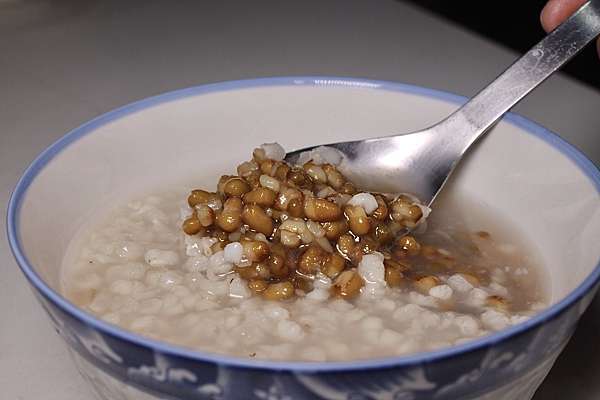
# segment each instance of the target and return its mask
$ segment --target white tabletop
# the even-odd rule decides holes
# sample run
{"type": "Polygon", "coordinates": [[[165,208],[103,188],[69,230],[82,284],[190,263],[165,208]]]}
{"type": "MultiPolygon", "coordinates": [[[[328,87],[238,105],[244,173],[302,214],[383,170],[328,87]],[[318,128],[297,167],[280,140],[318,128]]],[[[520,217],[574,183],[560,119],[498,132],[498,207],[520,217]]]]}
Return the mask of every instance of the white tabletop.
{"type": "MultiPolygon", "coordinates": [[[[514,53],[400,1],[339,0],[333,1],[229,1],[217,2],[185,1],[50,1],[0,0],[0,203],[4,214],[10,193],[20,173],[39,152],[70,129],[99,114],[129,102],[166,91],[207,82],[274,75],[340,75],[399,81],[472,95],[516,57],[514,53]]],[[[12,258],[2,228],[0,244],[0,389],[1,399],[38,400],[85,400],[93,398],[68,358],[64,345],[52,330],[12,258]]],[[[551,128],[584,151],[596,164],[600,164],[600,93],[561,75],[553,77],[518,106],[517,111],[551,128]]],[[[592,303],[573,339],[537,395],[535,399],[596,399],[600,394],[600,353],[596,344],[600,333],[600,299],[592,303]]]]}

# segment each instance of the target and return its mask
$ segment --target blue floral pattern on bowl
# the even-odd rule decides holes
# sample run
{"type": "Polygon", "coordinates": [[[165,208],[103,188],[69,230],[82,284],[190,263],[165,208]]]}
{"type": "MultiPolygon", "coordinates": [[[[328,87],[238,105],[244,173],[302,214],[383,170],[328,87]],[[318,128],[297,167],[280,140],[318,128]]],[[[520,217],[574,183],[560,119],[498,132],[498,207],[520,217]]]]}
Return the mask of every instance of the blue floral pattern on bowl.
{"type": "Polygon", "coordinates": [[[511,385],[513,390],[500,398],[513,399],[528,398],[519,393],[533,393],[570,337],[583,310],[597,290],[597,285],[589,294],[544,324],[524,332],[508,341],[491,344],[480,349],[429,363],[376,369],[319,373],[238,368],[195,360],[179,356],[159,353],[150,348],[133,344],[90,327],[67,314],[45,298],[40,297],[58,333],[83,360],[119,381],[125,382],[157,398],[212,400],[245,399],[270,400],[313,399],[339,400],[410,400],[433,399],[474,399],[509,382],[521,381],[521,385],[511,385]]]}

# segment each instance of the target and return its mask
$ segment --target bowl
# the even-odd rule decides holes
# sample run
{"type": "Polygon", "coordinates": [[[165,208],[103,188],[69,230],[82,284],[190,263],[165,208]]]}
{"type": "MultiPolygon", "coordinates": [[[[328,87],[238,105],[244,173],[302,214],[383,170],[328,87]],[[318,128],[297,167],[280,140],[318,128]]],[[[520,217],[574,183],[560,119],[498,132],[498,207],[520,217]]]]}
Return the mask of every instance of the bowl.
{"type": "MultiPolygon", "coordinates": [[[[466,99],[439,91],[397,83],[333,77],[284,77],[217,83],[175,91],[133,103],[103,115],[75,129],[44,151],[25,172],[11,196],[8,213],[8,236],[14,256],[60,336],[65,340],[82,375],[102,399],[349,399],[417,400],[422,399],[529,399],[548,372],[598,288],[600,249],[600,174],[596,167],[572,146],[544,128],[520,116],[509,113],[463,162],[446,189],[445,197],[467,196],[520,228],[533,244],[550,276],[552,305],[527,321],[491,335],[457,346],[407,356],[349,362],[314,363],[262,361],[194,351],[136,335],[102,321],[76,307],[60,295],[60,269],[66,248],[86,220],[115,202],[144,190],[179,182],[194,175],[198,183],[214,181],[214,176],[240,163],[257,143],[278,141],[286,148],[405,132],[425,127],[446,116],[466,99]]],[[[469,211],[463,216],[469,224],[469,211]]]]}

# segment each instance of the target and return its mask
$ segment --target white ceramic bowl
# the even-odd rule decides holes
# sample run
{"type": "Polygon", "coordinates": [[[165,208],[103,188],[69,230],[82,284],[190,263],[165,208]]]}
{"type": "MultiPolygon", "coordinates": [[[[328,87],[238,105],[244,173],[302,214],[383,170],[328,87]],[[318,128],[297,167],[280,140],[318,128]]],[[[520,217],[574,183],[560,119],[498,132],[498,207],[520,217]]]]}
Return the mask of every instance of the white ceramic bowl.
{"type": "MultiPolygon", "coordinates": [[[[44,152],[28,169],[15,190],[9,206],[8,230],[11,247],[17,260],[56,327],[72,349],[81,371],[106,398],[131,399],[168,398],[264,398],[265,393],[280,393],[280,398],[367,399],[409,399],[530,398],[561,350],[598,287],[600,250],[600,172],[578,151],[543,128],[515,114],[505,117],[464,162],[447,188],[447,197],[469,196],[480,206],[518,226],[534,245],[552,279],[552,306],[527,322],[498,333],[453,348],[408,356],[355,362],[326,363],[285,363],[242,359],[186,350],[120,330],[78,309],[58,294],[60,266],[68,244],[87,217],[133,194],[195,177],[199,184],[214,182],[215,176],[243,161],[255,144],[277,141],[290,150],[308,145],[412,131],[430,125],[450,113],[464,98],[436,91],[394,83],[338,78],[292,77],[229,82],[181,90],[131,104],[100,117],[71,132],[44,152]]],[[[474,225],[466,209],[463,218],[474,225]]]]}

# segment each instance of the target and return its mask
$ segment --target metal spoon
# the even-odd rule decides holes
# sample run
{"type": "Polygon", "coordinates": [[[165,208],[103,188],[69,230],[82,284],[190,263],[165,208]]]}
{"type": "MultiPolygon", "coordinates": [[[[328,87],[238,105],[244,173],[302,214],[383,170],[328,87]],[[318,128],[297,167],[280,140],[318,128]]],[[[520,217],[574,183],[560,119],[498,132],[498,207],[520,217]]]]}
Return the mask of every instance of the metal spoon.
{"type": "MultiPolygon", "coordinates": [[[[348,178],[366,189],[384,192],[406,192],[417,196],[423,204],[430,206],[467,150],[481,137],[513,106],[582,49],[600,33],[600,0],[591,0],[514,63],[489,85],[447,118],[425,130],[404,134],[379,138],[330,144],[326,145],[339,151],[342,157],[340,169],[348,178]]],[[[318,147],[314,146],[288,153],[285,159],[289,162],[296,162],[300,153],[318,147]]]]}

